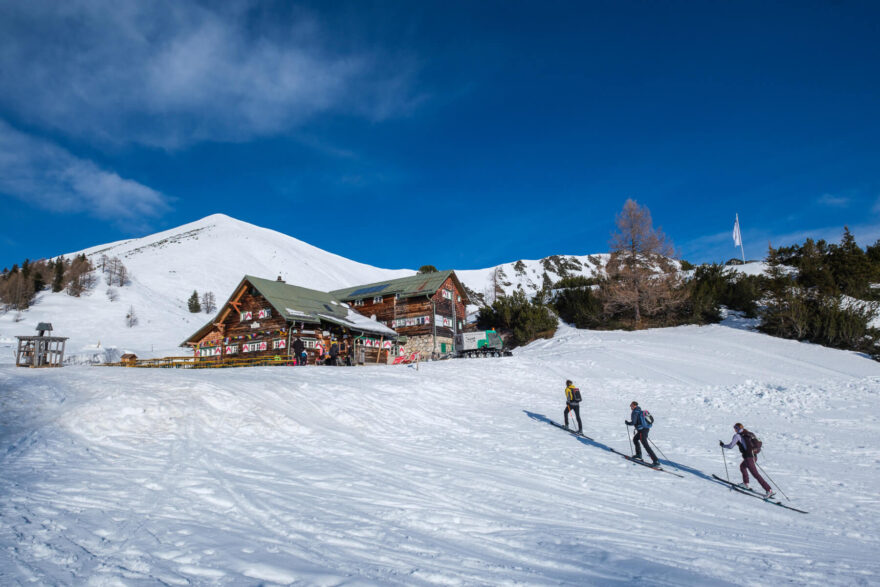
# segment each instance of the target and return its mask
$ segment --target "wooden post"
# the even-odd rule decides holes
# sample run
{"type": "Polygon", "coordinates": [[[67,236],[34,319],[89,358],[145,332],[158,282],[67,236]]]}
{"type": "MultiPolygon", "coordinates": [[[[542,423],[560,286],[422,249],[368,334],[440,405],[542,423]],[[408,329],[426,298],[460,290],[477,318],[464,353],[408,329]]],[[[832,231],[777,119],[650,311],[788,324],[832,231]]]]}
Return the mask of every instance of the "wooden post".
{"type": "Polygon", "coordinates": [[[380,339],[380,343],[378,348],[377,359],[376,363],[378,364],[380,361],[381,357],[381,353],[383,349],[384,334],[380,339]]]}

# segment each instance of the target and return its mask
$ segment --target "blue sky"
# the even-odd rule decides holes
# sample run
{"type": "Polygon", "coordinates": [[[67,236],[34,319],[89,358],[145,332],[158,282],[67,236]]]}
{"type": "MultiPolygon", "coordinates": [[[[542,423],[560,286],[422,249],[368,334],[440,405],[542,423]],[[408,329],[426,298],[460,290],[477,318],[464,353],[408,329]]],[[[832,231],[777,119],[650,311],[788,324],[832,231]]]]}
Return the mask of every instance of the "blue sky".
{"type": "Polygon", "coordinates": [[[218,212],[283,232],[337,254],[380,267],[480,268],[518,259],[606,251],[615,216],[628,197],[646,205],[686,260],[719,262],[738,255],[731,238],[734,215],[739,212],[747,257],[762,258],[768,245],[798,243],[808,236],[838,241],[846,223],[864,246],[880,237],[880,2],[399,2],[224,2],[0,1],[0,266],[163,230],[218,212]]]}

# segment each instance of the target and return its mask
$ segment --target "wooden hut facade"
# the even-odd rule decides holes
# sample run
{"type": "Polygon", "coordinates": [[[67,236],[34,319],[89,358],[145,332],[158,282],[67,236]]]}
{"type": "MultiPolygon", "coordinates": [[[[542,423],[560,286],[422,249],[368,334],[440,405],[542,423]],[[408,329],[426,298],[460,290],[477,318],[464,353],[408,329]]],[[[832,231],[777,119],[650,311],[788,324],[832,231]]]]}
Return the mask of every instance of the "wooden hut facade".
{"type": "Polygon", "coordinates": [[[465,288],[452,270],[438,272],[350,287],[329,292],[339,301],[347,303],[363,315],[371,317],[405,337],[404,352],[420,352],[425,357],[445,356],[454,352],[454,336],[463,330],[466,319],[466,306],[469,302],[465,288]]]}
{"type": "Polygon", "coordinates": [[[246,275],[214,318],[185,341],[182,345],[191,346],[197,360],[219,360],[261,358],[294,359],[292,349],[297,338],[301,339],[307,352],[308,363],[315,364],[336,344],[339,351],[339,362],[381,361],[396,351],[397,334],[391,328],[363,316],[327,293],[291,285],[279,280],[273,281],[246,275]]]}

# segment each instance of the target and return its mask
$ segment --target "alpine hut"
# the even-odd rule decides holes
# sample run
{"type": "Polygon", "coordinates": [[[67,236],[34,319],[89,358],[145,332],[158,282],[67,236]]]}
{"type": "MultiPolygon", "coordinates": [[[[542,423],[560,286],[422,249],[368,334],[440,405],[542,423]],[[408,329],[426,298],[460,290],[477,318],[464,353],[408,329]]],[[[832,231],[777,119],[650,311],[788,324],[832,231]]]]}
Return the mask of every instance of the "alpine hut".
{"type": "Polygon", "coordinates": [[[354,286],[329,292],[333,297],[349,304],[362,314],[369,316],[400,334],[402,342],[405,335],[404,351],[411,353],[415,352],[432,357],[447,355],[453,353],[455,335],[462,331],[466,320],[466,306],[469,302],[466,290],[452,269],[368,284],[354,286]]]}
{"type": "Polygon", "coordinates": [[[335,344],[339,362],[352,362],[356,361],[377,362],[389,356],[396,347],[397,333],[392,329],[360,314],[328,293],[288,284],[281,279],[269,280],[246,275],[213,319],[183,342],[181,346],[191,346],[198,361],[223,361],[231,359],[278,359],[293,360],[293,345],[298,337],[305,347],[309,365],[321,362],[335,344]]]}

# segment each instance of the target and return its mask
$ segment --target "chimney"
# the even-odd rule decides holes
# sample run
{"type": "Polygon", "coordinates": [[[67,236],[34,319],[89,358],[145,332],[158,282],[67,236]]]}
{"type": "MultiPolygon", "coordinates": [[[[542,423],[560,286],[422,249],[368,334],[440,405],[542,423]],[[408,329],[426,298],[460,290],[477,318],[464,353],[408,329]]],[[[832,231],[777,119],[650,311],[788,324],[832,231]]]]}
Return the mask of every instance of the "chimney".
{"type": "Polygon", "coordinates": [[[281,283],[285,283],[285,282],[280,275],[279,275],[276,280],[276,281],[281,283]]]}

